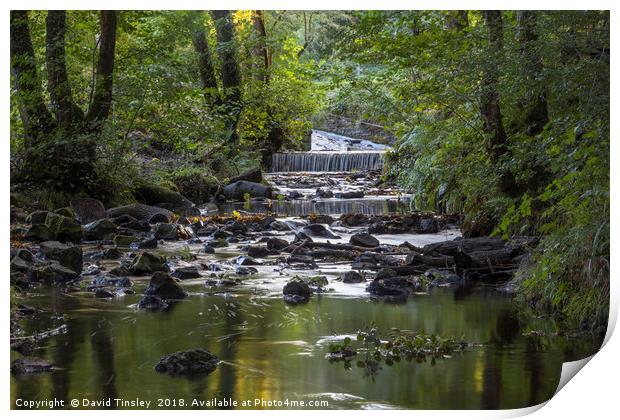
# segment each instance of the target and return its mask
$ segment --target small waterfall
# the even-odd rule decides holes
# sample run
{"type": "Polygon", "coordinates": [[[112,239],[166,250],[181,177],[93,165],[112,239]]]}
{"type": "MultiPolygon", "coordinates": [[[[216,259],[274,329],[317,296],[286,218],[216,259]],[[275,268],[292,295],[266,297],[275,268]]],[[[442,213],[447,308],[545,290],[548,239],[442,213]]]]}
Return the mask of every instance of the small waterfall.
{"type": "Polygon", "coordinates": [[[357,170],[377,170],[383,168],[384,156],[384,152],[350,152],[315,152],[293,153],[277,153],[273,155],[271,172],[347,172],[357,170]]]}

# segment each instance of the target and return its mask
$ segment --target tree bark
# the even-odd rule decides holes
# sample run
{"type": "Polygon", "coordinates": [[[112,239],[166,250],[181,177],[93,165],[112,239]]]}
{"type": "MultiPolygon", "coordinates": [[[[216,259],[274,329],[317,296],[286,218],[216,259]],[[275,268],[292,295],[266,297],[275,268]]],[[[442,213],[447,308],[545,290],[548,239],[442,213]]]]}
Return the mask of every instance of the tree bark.
{"type": "Polygon", "coordinates": [[[44,136],[55,128],[55,123],[44,102],[41,85],[36,68],[36,62],[29,28],[27,11],[10,11],[10,45],[11,69],[20,111],[20,116],[23,123],[26,149],[40,141],[44,136]]]}
{"type": "Polygon", "coordinates": [[[545,90],[540,79],[543,71],[543,66],[542,59],[537,49],[538,37],[537,29],[538,11],[517,11],[518,34],[518,38],[520,46],[520,52],[526,91],[525,96],[523,99],[525,113],[523,122],[525,127],[526,133],[531,136],[538,134],[542,131],[549,120],[548,113],[548,109],[545,90]]]}
{"type": "Polygon", "coordinates": [[[481,85],[481,114],[483,121],[484,130],[487,134],[488,138],[487,148],[492,159],[496,162],[507,152],[507,139],[502,120],[499,99],[499,63],[503,47],[503,29],[502,16],[500,11],[483,11],[484,18],[487,30],[488,48],[488,52],[485,63],[483,77],[481,85]]]}
{"type": "Polygon", "coordinates": [[[66,11],[62,10],[50,10],[47,15],[46,22],[46,61],[48,77],[48,87],[52,108],[56,116],[57,124],[65,133],[69,134],[73,132],[81,122],[83,118],[83,114],[80,108],[73,102],[71,89],[68,77],[66,65],[65,43],[66,23],[66,11]]]}
{"type": "Polygon", "coordinates": [[[217,36],[218,52],[221,63],[221,70],[222,88],[224,101],[230,113],[229,135],[229,139],[232,143],[236,143],[238,139],[238,135],[237,131],[239,119],[241,112],[241,77],[237,61],[235,43],[234,41],[235,31],[232,20],[231,12],[228,10],[215,10],[211,12],[215,23],[217,36]]]}
{"type": "MultiPolygon", "coordinates": [[[[199,70],[203,89],[217,92],[218,87],[211,53],[208,42],[207,35],[204,25],[201,19],[196,19],[195,26],[193,29],[192,40],[193,45],[198,57],[199,70]]],[[[202,12],[196,12],[197,17],[202,17],[202,12]]]]}
{"type": "Polygon", "coordinates": [[[499,174],[499,186],[502,192],[514,197],[520,193],[514,176],[510,170],[503,167],[503,163],[511,158],[508,146],[508,140],[503,123],[500,105],[499,82],[499,69],[503,53],[503,25],[501,11],[483,11],[484,20],[487,30],[487,52],[483,68],[483,77],[481,83],[481,114],[483,122],[483,129],[487,138],[486,149],[499,174]]]}
{"type": "Polygon", "coordinates": [[[95,86],[95,92],[93,97],[93,101],[88,111],[87,118],[96,128],[101,126],[102,122],[108,117],[112,105],[113,74],[115,54],[117,19],[117,11],[104,10],[100,12],[100,43],[95,86]]]}
{"type": "Polygon", "coordinates": [[[270,65],[269,60],[269,54],[267,44],[267,37],[264,19],[263,12],[259,10],[252,11],[252,21],[256,40],[253,49],[253,54],[255,58],[254,66],[254,76],[255,80],[267,83],[269,79],[268,70],[270,65]]]}

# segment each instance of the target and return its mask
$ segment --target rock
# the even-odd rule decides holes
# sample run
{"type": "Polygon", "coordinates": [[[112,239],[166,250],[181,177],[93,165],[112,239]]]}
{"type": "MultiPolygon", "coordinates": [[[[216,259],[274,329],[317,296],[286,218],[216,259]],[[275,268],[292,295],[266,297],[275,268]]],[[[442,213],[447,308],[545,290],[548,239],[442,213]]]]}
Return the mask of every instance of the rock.
{"type": "Polygon", "coordinates": [[[177,278],[181,280],[197,278],[201,277],[197,266],[186,266],[184,267],[179,267],[172,271],[171,276],[177,278]]]}
{"type": "Polygon", "coordinates": [[[262,182],[263,176],[260,167],[256,167],[258,168],[253,168],[248,170],[237,176],[230,178],[229,183],[230,184],[234,183],[238,181],[247,181],[255,183],[259,183],[262,182]]]}
{"type": "Polygon", "coordinates": [[[25,249],[18,249],[13,252],[11,252],[11,256],[14,257],[18,257],[25,261],[32,263],[34,262],[34,256],[29,250],[25,249]]]}
{"type": "Polygon", "coordinates": [[[15,360],[11,364],[11,373],[15,375],[34,374],[51,371],[53,367],[52,363],[44,359],[28,357],[15,360]]]}
{"type": "Polygon", "coordinates": [[[138,243],[138,248],[141,249],[153,249],[157,248],[158,244],[158,243],[157,239],[153,237],[153,238],[144,239],[138,243]]]}
{"type": "Polygon", "coordinates": [[[40,252],[47,260],[54,260],[58,262],[63,266],[68,268],[78,274],[82,272],[83,262],[83,253],[80,246],[72,246],[61,243],[57,241],[45,241],[40,244],[40,252]]]}
{"type": "Polygon", "coordinates": [[[313,242],[312,238],[302,231],[300,231],[295,234],[295,235],[293,243],[299,243],[305,241],[309,242],[313,242]]]}
{"type": "Polygon", "coordinates": [[[288,190],[286,197],[289,199],[299,199],[303,198],[303,194],[298,191],[294,190],[290,190],[289,192],[288,190]]]}
{"type": "Polygon", "coordinates": [[[217,230],[213,232],[212,237],[215,239],[225,239],[230,237],[234,235],[230,232],[223,229],[217,229],[217,230]]]}
{"type": "Polygon", "coordinates": [[[295,304],[306,303],[309,299],[312,294],[309,285],[304,282],[296,280],[292,280],[285,285],[283,289],[284,301],[289,304],[295,304]]]}
{"type": "Polygon", "coordinates": [[[116,295],[112,292],[108,290],[103,288],[100,288],[95,291],[95,298],[103,299],[114,298],[116,295]]]}
{"type": "Polygon", "coordinates": [[[150,296],[157,296],[165,300],[177,300],[184,299],[187,295],[183,290],[176,280],[166,273],[161,271],[158,271],[153,274],[149,283],[148,287],[144,290],[143,295],[150,296]]]}
{"type": "Polygon", "coordinates": [[[203,349],[192,349],[194,350],[181,351],[162,356],[159,361],[155,366],[155,370],[160,373],[167,373],[173,375],[185,375],[208,374],[214,371],[217,367],[219,363],[219,359],[214,355],[208,351],[203,349]]]}
{"type": "Polygon", "coordinates": [[[362,191],[347,191],[345,192],[337,192],[335,193],[335,197],[341,199],[347,199],[364,198],[364,192],[362,191]]]}
{"type": "Polygon", "coordinates": [[[103,251],[103,259],[118,259],[122,257],[123,253],[122,251],[121,251],[117,248],[110,248],[103,251]]]}
{"type": "Polygon", "coordinates": [[[290,244],[285,239],[274,237],[272,237],[268,239],[266,243],[267,249],[272,250],[278,251],[283,249],[285,248],[290,244]]]}
{"type": "Polygon", "coordinates": [[[374,248],[380,245],[380,241],[373,236],[367,233],[357,233],[352,235],[349,241],[350,244],[357,246],[370,248],[374,248]]]}
{"type": "Polygon", "coordinates": [[[66,217],[75,219],[77,217],[76,216],[73,210],[69,207],[62,207],[64,208],[60,208],[53,211],[53,213],[66,217]]]}
{"type": "Polygon", "coordinates": [[[374,280],[368,285],[366,289],[371,295],[380,296],[390,296],[407,295],[408,293],[407,288],[411,286],[404,277],[395,277],[386,279],[378,280],[374,280]]]}
{"type": "Polygon", "coordinates": [[[364,277],[358,272],[356,271],[349,271],[342,274],[341,278],[344,284],[345,283],[361,283],[365,281],[364,277]]]}
{"type": "Polygon", "coordinates": [[[221,238],[220,239],[209,241],[204,245],[209,246],[213,248],[220,248],[227,247],[229,244],[225,239],[221,238]]]}
{"type": "Polygon", "coordinates": [[[315,193],[316,197],[325,199],[329,198],[333,198],[334,196],[333,192],[331,190],[327,190],[322,188],[318,188],[315,193]]]}
{"type": "Polygon", "coordinates": [[[302,231],[307,234],[311,236],[326,238],[335,239],[342,238],[335,234],[329,229],[323,225],[318,223],[314,223],[308,225],[304,227],[302,231]]]}
{"type": "Polygon", "coordinates": [[[165,187],[149,183],[145,183],[136,189],[135,195],[138,200],[148,205],[156,205],[159,203],[170,203],[171,209],[176,211],[186,209],[193,208],[194,204],[184,196],[177,192],[165,187]]]}
{"type": "Polygon", "coordinates": [[[432,281],[433,285],[450,284],[458,284],[462,282],[462,279],[458,275],[451,271],[447,270],[430,269],[424,273],[426,277],[432,281]]]}
{"type": "Polygon", "coordinates": [[[36,267],[34,275],[35,275],[37,280],[44,283],[52,285],[68,283],[78,278],[78,273],[56,262],[52,262],[51,264],[43,265],[36,267]]]}
{"type": "Polygon", "coordinates": [[[262,265],[262,262],[260,262],[251,257],[247,256],[240,256],[236,258],[235,262],[237,265],[244,266],[262,265]]]}
{"type": "Polygon", "coordinates": [[[45,223],[56,240],[64,242],[67,241],[76,242],[80,242],[82,235],[82,228],[79,222],[75,219],[54,213],[48,213],[45,223]]]}
{"type": "Polygon", "coordinates": [[[279,231],[289,231],[291,230],[289,226],[289,225],[282,221],[277,220],[273,220],[269,225],[270,230],[279,231]]]}
{"type": "Polygon", "coordinates": [[[380,280],[388,278],[396,277],[397,275],[396,271],[392,269],[388,268],[381,268],[376,274],[374,278],[374,280],[380,280]]]}
{"type": "Polygon", "coordinates": [[[317,265],[314,260],[312,256],[306,255],[291,255],[286,259],[286,263],[291,264],[302,264],[306,268],[313,269],[317,267],[317,265]]]}
{"type": "Polygon", "coordinates": [[[29,214],[26,219],[26,223],[29,223],[34,226],[34,225],[38,225],[45,224],[46,219],[48,214],[49,214],[49,211],[38,210],[40,211],[35,211],[29,214]]]}
{"type": "Polygon", "coordinates": [[[247,250],[248,256],[254,258],[263,258],[269,255],[270,251],[265,247],[259,246],[249,246],[247,250]]]}
{"type": "Polygon", "coordinates": [[[154,236],[156,239],[173,240],[177,240],[179,235],[178,234],[178,228],[176,224],[170,223],[158,223],[154,229],[154,236]]]}
{"type": "Polygon", "coordinates": [[[10,207],[10,220],[11,224],[16,223],[24,223],[28,217],[28,215],[25,210],[19,207],[15,206],[11,204],[10,207]]]}
{"type": "Polygon", "coordinates": [[[417,233],[429,234],[438,232],[438,227],[436,222],[434,218],[420,218],[418,224],[417,233]]]}
{"type": "Polygon", "coordinates": [[[246,181],[236,181],[224,187],[223,194],[229,199],[243,200],[245,195],[248,194],[251,198],[260,197],[269,198],[272,192],[272,188],[258,183],[246,181]]]}
{"type": "Polygon", "coordinates": [[[148,223],[151,224],[166,223],[170,222],[170,218],[165,215],[161,213],[156,213],[148,219],[148,223]]]}
{"type": "MultiPolygon", "coordinates": [[[[166,223],[173,219],[174,213],[169,210],[144,204],[132,204],[124,206],[112,208],[107,210],[108,217],[113,219],[122,216],[130,216],[135,219],[148,221],[156,215],[163,215],[166,219],[166,223]]],[[[122,224],[118,221],[114,220],[115,223],[122,224]]]]}
{"type": "Polygon", "coordinates": [[[25,240],[38,242],[43,241],[48,241],[54,239],[54,235],[48,227],[47,225],[43,224],[34,224],[25,232],[24,237],[25,240]]]}
{"type": "Polygon", "coordinates": [[[239,276],[244,276],[256,274],[259,273],[257,269],[253,267],[244,266],[240,266],[235,268],[235,274],[239,276]]]}
{"type": "Polygon", "coordinates": [[[123,248],[129,248],[132,243],[140,241],[137,237],[133,236],[125,235],[115,235],[113,239],[113,242],[116,247],[123,248]]]}
{"type": "Polygon", "coordinates": [[[15,255],[11,260],[10,265],[10,272],[27,273],[33,266],[33,260],[28,260],[23,258],[19,255],[15,255]]]}
{"type": "Polygon", "coordinates": [[[130,271],[135,274],[141,274],[152,273],[160,271],[167,271],[165,266],[166,260],[164,257],[148,252],[142,252],[135,257],[129,267],[130,271]]]}
{"type": "Polygon", "coordinates": [[[332,216],[324,214],[318,214],[314,215],[309,215],[308,220],[312,223],[316,223],[330,225],[334,222],[334,218],[332,216]]]}
{"type": "Polygon", "coordinates": [[[115,234],[118,230],[117,226],[109,219],[101,219],[88,223],[84,228],[84,240],[90,241],[95,240],[100,240],[104,239],[110,235],[115,234]]]}
{"type": "Polygon", "coordinates": [[[150,296],[143,296],[138,305],[139,309],[156,310],[166,310],[169,306],[168,302],[167,302],[158,296],[148,295],[150,296]]]}
{"type": "Polygon", "coordinates": [[[207,254],[215,254],[215,248],[207,244],[204,244],[203,247],[203,251],[207,254]]]}
{"type": "Polygon", "coordinates": [[[78,221],[82,224],[88,224],[97,220],[104,219],[106,218],[106,211],[102,202],[96,199],[90,198],[79,198],[71,201],[70,205],[78,221]]]}

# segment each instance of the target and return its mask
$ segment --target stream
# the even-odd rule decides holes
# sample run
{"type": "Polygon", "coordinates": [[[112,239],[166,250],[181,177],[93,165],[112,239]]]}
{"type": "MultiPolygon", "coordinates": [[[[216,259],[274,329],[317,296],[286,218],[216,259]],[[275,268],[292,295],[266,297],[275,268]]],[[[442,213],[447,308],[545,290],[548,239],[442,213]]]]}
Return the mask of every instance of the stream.
{"type": "MultiPolygon", "coordinates": [[[[24,319],[23,328],[28,334],[66,324],[69,332],[48,338],[37,355],[54,363],[53,372],[29,376],[11,376],[11,398],[14,409],[16,399],[71,398],[98,400],[106,398],[143,399],[201,399],[328,401],[328,408],[383,409],[499,409],[527,407],[550,399],[558,384],[562,363],[592,355],[601,344],[589,337],[570,337],[555,333],[556,325],[548,318],[540,317],[524,322],[517,312],[512,296],[498,291],[495,285],[481,284],[431,288],[428,292],[415,294],[399,304],[369,297],[365,283],[346,284],[338,280],[340,274],[351,269],[350,263],[318,262],[317,269],[295,269],[279,265],[274,256],[268,256],[252,275],[244,277],[240,285],[204,285],[215,274],[202,269],[200,278],[180,281],[189,297],[161,312],[139,310],[140,292],[148,284],[150,276],[132,277],[136,293],[108,299],[94,299],[91,292],[64,293],[60,289],[42,286],[36,292],[18,298],[16,302],[41,308],[46,312],[24,319]],[[329,344],[373,326],[383,333],[395,328],[455,337],[476,345],[459,354],[426,362],[404,361],[383,367],[373,375],[354,364],[332,363],[325,358],[329,344]],[[157,373],[153,368],[163,354],[200,347],[215,353],[222,362],[211,375],[198,377],[173,377],[157,373]],[[329,283],[326,292],[312,296],[309,303],[291,306],[282,300],[283,286],[296,274],[327,276],[329,283]]],[[[369,215],[408,212],[409,195],[395,189],[380,189],[377,182],[386,147],[315,130],[311,152],[280,154],[274,158],[273,171],[265,176],[282,194],[283,200],[265,201],[256,200],[220,204],[218,211],[274,212],[285,223],[303,222],[302,215],[360,213],[369,215]],[[333,192],[334,198],[311,198],[318,187],[333,192]],[[363,189],[364,198],[336,198],[337,193],[354,192],[363,189]]],[[[231,243],[212,254],[199,253],[202,244],[167,240],[157,251],[172,255],[190,250],[199,256],[190,264],[228,263],[243,252],[239,249],[248,243],[231,243]]],[[[407,241],[415,247],[456,238],[461,233],[452,225],[446,230],[429,234],[375,234],[381,244],[397,244],[407,241]]],[[[345,244],[358,229],[337,226],[332,228],[340,237],[329,242],[345,244]]],[[[294,232],[280,232],[279,237],[291,241],[294,232]]]]}

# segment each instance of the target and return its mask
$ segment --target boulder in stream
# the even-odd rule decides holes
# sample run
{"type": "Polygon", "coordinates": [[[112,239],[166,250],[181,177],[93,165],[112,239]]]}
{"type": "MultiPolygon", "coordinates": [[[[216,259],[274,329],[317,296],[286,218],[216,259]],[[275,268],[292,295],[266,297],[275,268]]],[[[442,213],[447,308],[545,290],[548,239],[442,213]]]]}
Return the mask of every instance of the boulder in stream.
{"type": "Polygon", "coordinates": [[[267,198],[271,197],[272,189],[270,186],[266,186],[258,183],[246,181],[236,181],[224,187],[223,194],[229,199],[238,200],[242,200],[247,193],[252,198],[262,197],[267,198]]]}
{"type": "Polygon", "coordinates": [[[312,292],[308,284],[302,281],[298,280],[293,280],[284,285],[283,291],[284,301],[289,304],[295,304],[306,303],[309,299],[312,294],[312,292]]]}
{"type": "Polygon", "coordinates": [[[357,233],[352,235],[349,241],[352,245],[369,248],[374,248],[379,246],[380,244],[379,240],[373,236],[367,233],[357,233]]]}
{"type": "Polygon", "coordinates": [[[117,233],[118,229],[116,225],[109,219],[104,218],[89,223],[84,227],[84,231],[83,235],[85,240],[89,241],[96,240],[100,240],[104,239],[110,235],[117,233]]]}
{"type": "Polygon", "coordinates": [[[349,271],[342,274],[341,278],[344,284],[345,283],[362,283],[365,281],[364,276],[357,271],[349,271]]]}
{"type": "Polygon", "coordinates": [[[167,260],[163,257],[150,252],[143,252],[136,255],[129,267],[130,271],[134,274],[141,274],[152,273],[160,271],[167,271],[165,264],[167,260]]]}
{"type": "Polygon", "coordinates": [[[83,253],[80,246],[73,246],[61,243],[57,241],[45,241],[40,244],[40,253],[47,259],[59,262],[61,265],[70,269],[76,273],[81,273],[83,265],[83,253]]]}
{"type": "Polygon", "coordinates": [[[18,359],[11,363],[11,373],[15,375],[27,375],[40,373],[47,372],[51,371],[53,367],[52,363],[46,360],[38,358],[30,357],[18,359]]]}
{"type": "Polygon", "coordinates": [[[187,295],[183,290],[176,280],[167,273],[159,271],[153,274],[147,288],[144,290],[143,295],[148,296],[157,296],[165,300],[177,300],[184,299],[187,295]]]}
{"type": "Polygon", "coordinates": [[[191,349],[193,350],[181,351],[162,356],[159,361],[155,366],[155,370],[160,373],[167,373],[173,375],[185,375],[208,374],[214,371],[217,367],[220,361],[215,355],[204,349],[191,349]]]}
{"type": "Polygon", "coordinates": [[[80,242],[82,235],[82,228],[79,222],[73,218],[53,213],[48,213],[45,223],[56,240],[64,242],[67,241],[76,242],[80,242]]]}
{"type": "Polygon", "coordinates": [[[333,239],[337,239],[342,238],[337,235],[325,226],[321,224],[317,223],[313,223],[303,227],[302,231],[308,235],[312,236],[333,239]]]}

